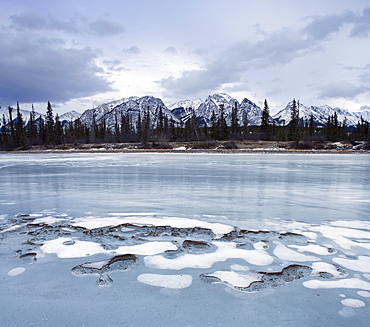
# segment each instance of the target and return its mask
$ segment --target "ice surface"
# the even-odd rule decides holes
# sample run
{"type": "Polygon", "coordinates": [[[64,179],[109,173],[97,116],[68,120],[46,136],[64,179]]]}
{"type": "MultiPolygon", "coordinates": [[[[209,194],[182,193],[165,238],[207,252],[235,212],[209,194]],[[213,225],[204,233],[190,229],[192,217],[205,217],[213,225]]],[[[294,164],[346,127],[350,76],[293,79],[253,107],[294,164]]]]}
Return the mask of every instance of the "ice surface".
{"type": "Polygon", "coordinates": [[[253,326],[367,326],[370,297],[369,246],[370,242],[369,157],[360,155],[226,154],[222,155],[206,154],[51,154],[0,154],[1,179],[0,198],[0,275],[2,279],[0,286],[0,325],[7,326],[51,325],[86,326],[130,325],[135,326],[193,326],[204,325],[221,326],[249,324],[253,326]]]}

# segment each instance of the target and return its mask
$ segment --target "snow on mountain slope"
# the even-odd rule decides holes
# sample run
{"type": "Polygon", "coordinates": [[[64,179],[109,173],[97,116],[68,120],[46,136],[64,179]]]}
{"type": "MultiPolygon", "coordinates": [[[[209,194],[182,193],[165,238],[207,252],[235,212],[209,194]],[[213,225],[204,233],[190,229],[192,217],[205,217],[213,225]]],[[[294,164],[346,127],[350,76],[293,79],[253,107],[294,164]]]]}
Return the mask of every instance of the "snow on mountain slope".
{"type": "MultiPolygon", "coordinates": [[[[9,112],[8,107],[2,106],[0,108],[0,128],[3,124],[3,118],[5,118],[5,120],[8,124],[9,120],[9,112]]],[[[20,112],[22,116],[22,119],[25,125],[28,124],[30,117],[30,115],[31,111],[20,109],[20,112]]],[[[13,121],[16,120],[17,116],[17,109],[15,108],[13,108],[12,113],[12,117],[13,121]]],[[[37,112],[35,112],[36,119],[40,117],[40,116],[44,117],[44,115],[37,112]]]]}
{"type": "Polygon", "coordinates": [[[191,102],[185,102],[181,103],[181,101],[173,105],[171,105],[172,111],[177,117],[183,121],[186,121],[190,116],[192,110],[178,107],[178,104],[183,104],[188,105],[188,108],[192,108],[197,119],[202,124],[207,124],[207,126],[211,126],[211,121],[213,113],[217,120],[221,113],[221,107],[223,107],[224,116],[228,125],[231,125],[231,115],[233,108],[237,107],[237,116],[239,124],[243,124],[246,116],[248,123],[258,125],[260,122],[260,118],[262,111],[258,106],[246,98],[240,103],[229,95],[225,93],[215,93],[207,97],[205,101],[200,102],[200,98],[191,102]]]}
{"type": "Polygon", "coordinates": [[[178,118],[166,107],[161,99],[150,96],[145,96],[143,97],[130,97],[100,105],[95,108],[86,110],[80,117],[82,123],[84,123],[88,126],[92,126],[94,119],[97,124],[101,124],[104,120],[108,128],[114,128],[116,121],[120,123],[122,115],[128,114],[131,117],[132,123],[135,127],[139,114],[142,118],[148,108],[152,124],[156,122],[160,108],[161,108],[163,113],[167,118],[176,122],[179,122],[178,118]]]}
{"type": "Polygon", "coordinates": [[[203,102],[203,100],[199,98],[198,99],[192,100],[186,100],[178,101],[174,103],[171,104],[168,108],[177,118],[184,122],[192,115],[192,113],[196,111],[203,102]]]}
{"type": "MultiPolygon", "coordinates": [[[[302,104],[299,104],[299,116],[304,122],[310,119],[311,113],[317,126],[325,126],[327,123],[328,117],[334,115],[336,112],[339,122],[342,123],[346,120],[346,126],[357,126],[357,124],[361,119],[361,115],[367,122],[370,117],[370,111],[356,112],[350,112],[347,110],[336,107],[337,108],[333,108],[327,105],[321,106],[312,106],[308,107],[302,104]]],[[[290,109],[292,105],[292,102],[289,102],[286,107],[273,116],[273,118],[278,125],[286,125],[290,123],[291,117],[290,109]]]]}
{"type": "Polygon", "coordinates": [[[82,115],[76,111],[72,110],[74,111],[71,111],[64,113],[61,115],[59,117],[60,122],[64,123],[65,122],[72,122],[77,119],[82,115]]]}

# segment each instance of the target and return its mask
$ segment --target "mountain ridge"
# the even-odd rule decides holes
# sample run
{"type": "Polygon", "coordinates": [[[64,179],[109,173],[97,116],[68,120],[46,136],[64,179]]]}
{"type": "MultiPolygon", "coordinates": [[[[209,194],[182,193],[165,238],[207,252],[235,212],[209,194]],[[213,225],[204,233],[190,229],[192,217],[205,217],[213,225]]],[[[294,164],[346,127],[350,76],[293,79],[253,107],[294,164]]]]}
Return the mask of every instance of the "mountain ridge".
{"type": "MultiPolygon", "coordinates": [[[[143,117],[145,110],[149,110],[150,119],[154,124],[158,119],[159,109],[161,108],[164,116],[178,124],[185,123],[194,113],[199,126],[211,126],[212,122],[212,117],[218,119],[222,110],[227,124],[231,126],[231,112],[236,106],[237,112],[237,118],[240,125],[261,125],[262,109],[256,104],[246,97],[240,102],[226,93],[216,92],[206,97],[204,101],[201,98],[181,100],[166,106],[162,100],[151,95],[147,95],[142,97],[132,96],[127,98],[123,98],[100,104],[94,108],[83,110],[81,114],[73,110],[60,115],[59,118],[63,125],[79,118],[81,122],[91,127],[94,121],[99,124],[105,121],[108,128],[112,128],[121,121],[122,115],[129,115],[131,119],[131,124],[136,125],[139,115],[143,117]]],[[[347,127],[356,127],[361,118],[370,122],[370,111],[368,110],[353,112],[337,107],[331,107],[327,105],[319,106],[299,104],[299,116],[302,123],[309,120],[312,114],[316,126],[323,127],[327,124],[328,117],[336,113],[339,123],[345,122],[347,127]]],[[[290,121],[290,109],[292,102],[291,100],[286,106],[275,114],[270,116],[272,121],[279,126],[288,125],[290,121]]],[[[8,108],[0,107],[0,126],[2,126],[4,116],[7,121],[9,119],[8,108]]],[[[21,108],[21,114],[26,125],[28,123],[30,111],[21,108]]],[[[43,117],[46,115],[36,112],[36,118],[43,117]]],[[[13,109],[13,120],[16,119],[16,109],[13,109]]]]}

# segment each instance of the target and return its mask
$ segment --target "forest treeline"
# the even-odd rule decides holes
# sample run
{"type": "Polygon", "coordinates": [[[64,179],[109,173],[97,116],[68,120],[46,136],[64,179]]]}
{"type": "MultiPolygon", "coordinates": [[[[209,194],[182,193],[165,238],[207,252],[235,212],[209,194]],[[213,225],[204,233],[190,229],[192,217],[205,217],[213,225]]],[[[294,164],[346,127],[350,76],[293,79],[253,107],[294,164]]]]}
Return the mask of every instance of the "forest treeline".
{"type": "Polygon", "coordinates": [[[231,111],[231,121],[228,125],[224,108],[221,104],[218,113],[213,112],[209,126],[205,124],[200,126],[194,112],[185,123],[178,123],[166,116],[160,107],[154,120],[147,108],[134,122],[130,113],[123,114],[119,117],[115,117],[114,127],[109,127],[104,119],[98,123],[93,119],[92,126],[88,126],[79,119],[62,125],[58,115],[54,116],[52,105],[48,101],[45,118],[36,116],[33,106],[27,124],[20,111],[19,103],[15,111],[12,107],[8,107],[8,120],[3,114],[0,135],[0,149],[8,151],[16,149],[27,149],[34,145],[41,145],[47,147],[53,147],[65,144],[72,144],[113,142],[117,143],[132,142],[140,142],[144,144],[165,144],[166,142],[189,141],[255,140],[295,141],[303,147],[308,146],[312,142],[340,141],[369,141],[369,122],[361,118],[356,128],[349,128],[345,121],[340,122],[336,113],[328,117],[326,126],[316,126],[313,115],[305,120],[299,117],[299,103],[294,98],[290,110],[291,121],[285,126],[277,126],[275,121],[271,119],[269,108],[266,99],[262,113],[260,126],[249,125],[246,118],[239,122],[237,105],[231,111]]]}

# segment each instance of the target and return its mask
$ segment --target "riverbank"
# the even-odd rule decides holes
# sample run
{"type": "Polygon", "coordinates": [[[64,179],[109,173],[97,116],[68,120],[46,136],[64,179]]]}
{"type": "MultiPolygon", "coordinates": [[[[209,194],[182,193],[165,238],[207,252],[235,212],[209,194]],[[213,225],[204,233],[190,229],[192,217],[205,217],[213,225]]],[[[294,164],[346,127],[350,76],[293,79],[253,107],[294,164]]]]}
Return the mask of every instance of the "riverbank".
{"type": "Polygon", "coordinates": [[[264,141],[250,141],[205,141],[183,142],[159,142],[137,143],[115,143],[81,144],[67,144],[56,146],[32,146],[26,149],[22,148],[16,149],[10,152],[33,153],[58,152],[62,153],[71,152],[89,152],[93,153],[106,152],[126,152],[130,153],[145,152],[177,152],[182,153],[187,152],[194,153],[198,152],[217,153],[256,153],[260,152],[275,153],[284,153],[286,152],[293,153],[370,153],[370,144],[367,142],[327,142],[323,143],[313,142],[296,142],[264,141]]]}

